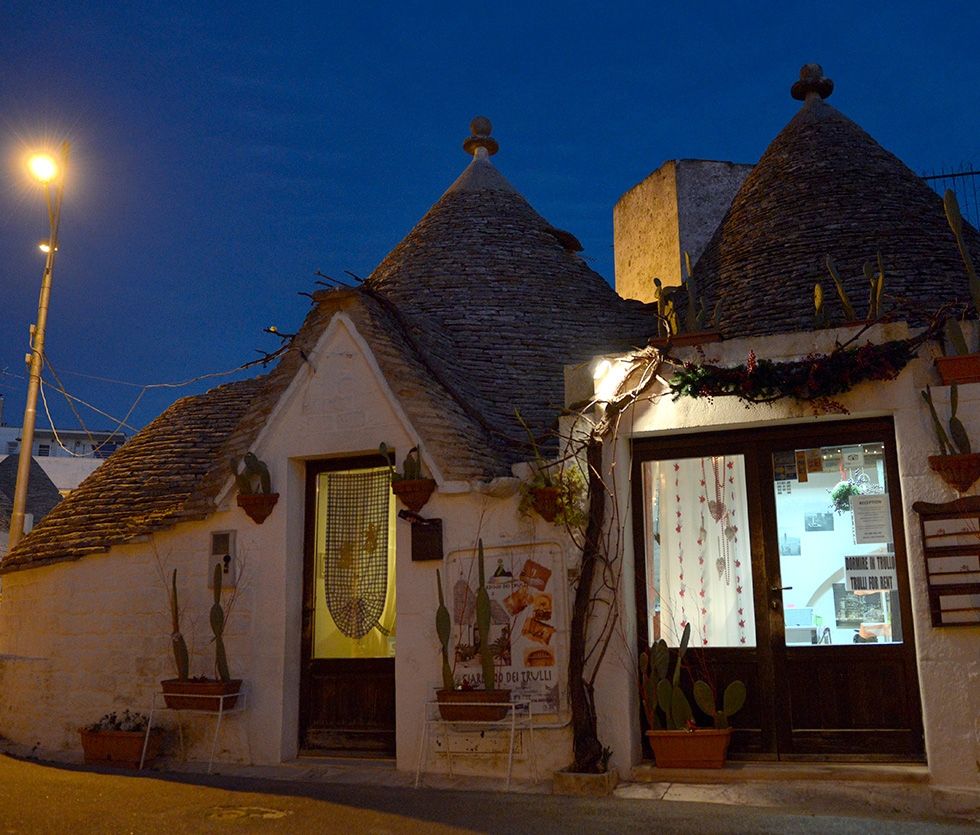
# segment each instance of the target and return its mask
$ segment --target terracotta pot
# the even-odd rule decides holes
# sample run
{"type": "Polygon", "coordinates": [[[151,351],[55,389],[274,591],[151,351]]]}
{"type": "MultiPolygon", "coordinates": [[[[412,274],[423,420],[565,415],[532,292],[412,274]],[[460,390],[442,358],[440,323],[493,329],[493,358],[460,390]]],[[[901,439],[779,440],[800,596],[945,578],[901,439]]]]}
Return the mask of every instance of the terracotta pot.
{"type": "Polygon", "coordinates": [[[650,347],[663,348],[669,345],[676,348],[693,346],[721,341],[722,337],[720,332],[716,330],[683,332],[670,337],[653,337],[647,342],[650,347]]]}
{"type": "Polygon", "coordinates": [[[436,690],[440,716],[444,721],[494,722],[505,718],[509,709],[506,704],[484,704],[488,703],[510,703],[511,689],[489,690],[456,690],[440,689],[436,690]]]}
{"type": "Polygon", "coordinates": [[[168,679],[161,682],[165,703],[168,708],[179,710],[192,710],[212,712],[219,712],[222,704],[221,696],[225,696],[223,703],[224,712],[232,709],[237,702],[243,680],[237,679],[226,681],[208,679],[196,680],[168,679]]]}
{"type": "Polygon", "coordinates": [[[560,505],[561,491],[559,487],[534,487],[530,488],[533,509],[545,520],[550,523],[554,521],[560,509],[560,505]]]}
{"type": "Polygon", "coordinates": [[[966,355],[943,356],[935,358],[935,364],[944,385],[980,382],[980,352],[966,355]]]}
{"type": "MultiPolygon", "coordinates": [[[[94,731],[83,728],[79,732],[86,764],[97,764],[123,768],[138,769],[143,750],[145,731],[124,731],[118,730],[94,731]]],[[[162,729],[154,728],[150,732],[144,765],[153,761],[160,751],[163,735],[162,729]]]]}
{"type": "Polygon", "coordinates": [[[237,499],[238,506],[244,509],[246,513],[252,520],[258,524],[262,524],[266,518],[270,515],[277,502],[279,497],[279,493],[272,493],[268,494],[238,494],[237,499]]]}
{"type": "Polygon", "coordinates": [[[672,731],[654,730],[645,732],[653,749],[657,768],[722,768],[725,764],[732,728],[718,729],[700,728],[693,731],[679,730],[672,731]]]}
{"type": "Polygon", "coordinates": [[[930,468],[939,474],[947,484],[961,493],[966,493],[980,477],[980,453],[971,453],[963,455],[945,455],[929,456],[928,461],[930,468]]]}
{"type": "Polygon", "coordinates": [[[404,479],[391,482],[393,492],[408,509],[416,513],[420,511],[428,501],[436,487],[436,482],[432,479],[404,479]]]}

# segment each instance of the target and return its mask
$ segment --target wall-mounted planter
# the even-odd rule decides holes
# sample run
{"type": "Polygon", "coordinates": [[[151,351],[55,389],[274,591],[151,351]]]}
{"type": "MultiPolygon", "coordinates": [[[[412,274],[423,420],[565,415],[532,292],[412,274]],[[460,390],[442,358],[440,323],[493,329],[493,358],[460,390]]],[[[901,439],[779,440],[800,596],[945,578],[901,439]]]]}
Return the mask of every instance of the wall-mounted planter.
{"type": "MultiPolygon", "coordinates": [[[[79,730],[85,763],[132,769],[139,769],[146,735],[145,731],[102,730],[96,732],[83,727],[79,730]]],[[[150,731],[144,764],[148,764],[159,754],[163,736],[162,729],[155,728],[150,731]]]]}
{"type": "Polygon", "coordinates": [[[255,523],[262,524],[271,513],[277,502],[279,497],[278,493],[239,494],[236,502],[255,523]]]}
{"type": "Polygon", "coordinates": [[[554,522],[560,509],[561,497],[561,489],[555,486],[530,487],[532,507],[544,520],[550,523],[554,522]]]}
{"type": "Polygon", "coordinates": [[[961,493],[966,493],[980,477],[980,453],[969,453],[971,454],[929,456],[928,461],[930,468],[941,476],[946,483],[961,493]]]}
{"type": "Polygon", "coordinates": [[[436,487],[436,482],[432,479],[402,479],[392,481],[391,486],[394,493],[407,508],[416,513],[420,511],[428,501],[436,487]]]}
{"type": "Polygon", "coordinates": [[[943,356],[935,358],[936,368],[944,385],[960,384],[980,382],[980,353],[963,355],[943,356]]]}

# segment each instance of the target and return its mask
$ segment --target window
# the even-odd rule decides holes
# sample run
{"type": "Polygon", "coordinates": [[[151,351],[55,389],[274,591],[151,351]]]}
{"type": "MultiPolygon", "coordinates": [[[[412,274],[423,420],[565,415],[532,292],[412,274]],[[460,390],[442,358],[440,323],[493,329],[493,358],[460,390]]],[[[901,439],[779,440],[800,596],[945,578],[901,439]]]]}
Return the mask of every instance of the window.
{"type": "Polygon", "coordinates": [[[19,445],[18,441],[7,441],[7,455],[14,455],[18,453],[19,449],[19,445]]]}
{"type": "Polygon", "coordinates": [[[647,560],[648,634],[654,639],[662,638],[675,647],[687,623],[692,625],[692,641],[704,646],[754,646],[756,642],[744,456],[738,455],[716,455],[643,462],[644,505],[651,509],[646,519],[647,548],[653,559],[647,560]]]}
{"type": "Polygon", "coordinates": [[[50,444],[38,443],[37,455],[40,457],[46,457],[50,456],[50,444]]]}

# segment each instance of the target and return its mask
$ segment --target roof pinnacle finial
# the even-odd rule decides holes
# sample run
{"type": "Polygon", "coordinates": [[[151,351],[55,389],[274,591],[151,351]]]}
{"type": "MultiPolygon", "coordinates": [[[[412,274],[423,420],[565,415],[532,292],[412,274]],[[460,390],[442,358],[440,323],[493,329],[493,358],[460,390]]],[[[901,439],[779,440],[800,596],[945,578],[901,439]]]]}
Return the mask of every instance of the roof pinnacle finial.
{"type": "Polygon", "coordinates": [[[804,65],[800,71],[800,79],[791,86],[791,94],[794,99],[806,102],[814,101],[817,97],[822,100],[827,98],[832,94],[834,87],[833,81],[825,77],[821,65],[813,63],[804,65]]]}
{"type": "Polygon", "coordinates": [[[489,119],[483,116],[477,116],[470,123],[471,136],[463,141],[463,148],[467,153],[475,156],[479,155],[479,149],[485,149],[487,155],[494,155],[500,149],[496,140],[490,137],[492,125],[489,119]]]}

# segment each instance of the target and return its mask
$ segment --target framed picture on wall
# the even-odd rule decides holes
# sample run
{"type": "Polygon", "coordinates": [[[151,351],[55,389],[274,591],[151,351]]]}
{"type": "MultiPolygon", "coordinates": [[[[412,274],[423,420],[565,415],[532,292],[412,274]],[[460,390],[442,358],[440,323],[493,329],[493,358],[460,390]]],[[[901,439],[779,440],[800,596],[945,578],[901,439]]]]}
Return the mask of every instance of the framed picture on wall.
{"type": "Polygon", "coordinates": [[[834,530],[834,514],[830,511],[807,511],[804,515],[804,530],[808,532],[826,532],[834,530]]]}

